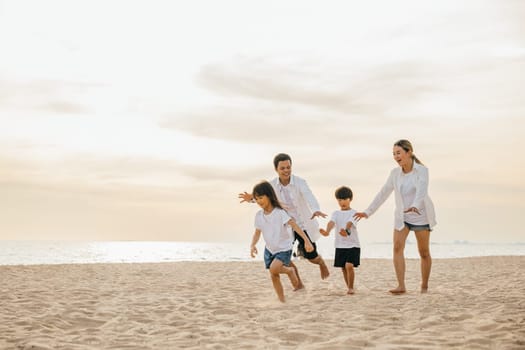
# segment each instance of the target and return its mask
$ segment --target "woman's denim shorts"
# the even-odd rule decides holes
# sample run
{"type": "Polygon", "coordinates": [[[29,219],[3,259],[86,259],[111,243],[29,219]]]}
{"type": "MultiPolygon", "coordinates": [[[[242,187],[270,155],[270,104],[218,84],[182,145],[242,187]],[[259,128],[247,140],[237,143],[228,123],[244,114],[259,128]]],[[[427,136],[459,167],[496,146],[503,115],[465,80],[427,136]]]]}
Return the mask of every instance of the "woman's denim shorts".
{"type": "Polygon", "coordinates": [[[411,224],[407,222],[404,222],[406,227],[408,227],[409,231],[413,231],[415,232],[425,230],[431,231],[429,224],[421,225],[417,225],[411,224]]]}

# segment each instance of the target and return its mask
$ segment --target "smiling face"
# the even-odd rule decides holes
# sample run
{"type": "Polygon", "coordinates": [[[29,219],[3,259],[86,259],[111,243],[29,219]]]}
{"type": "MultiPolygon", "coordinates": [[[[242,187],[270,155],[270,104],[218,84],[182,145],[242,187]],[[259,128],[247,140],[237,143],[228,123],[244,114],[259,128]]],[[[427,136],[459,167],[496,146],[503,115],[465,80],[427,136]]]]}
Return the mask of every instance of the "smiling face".
{"type": "Polygon", "coordinates": [[[410,171],[412,168],[413,163],[412,152],[410,151],[405,151],[402,147],[395,145],[393,148],[393,157],[396,162],[406,171],[410,171]]]}
{"type": "Polygon", "coordinates": [[[279,179],[282,184],[287,185],[290,181],[290,179],[292,171],[291,161],[290,160],[286,160],[284,161],[279,161],[276,168],[276,171],[278,175],[279,179]]]}
{"type": "Polygon", "coordinates": [[[271,207],[271,203],[269,197],[265,195],[256,195],[255,198],[256,203],[264,210],[268,212],[271,207]]]}

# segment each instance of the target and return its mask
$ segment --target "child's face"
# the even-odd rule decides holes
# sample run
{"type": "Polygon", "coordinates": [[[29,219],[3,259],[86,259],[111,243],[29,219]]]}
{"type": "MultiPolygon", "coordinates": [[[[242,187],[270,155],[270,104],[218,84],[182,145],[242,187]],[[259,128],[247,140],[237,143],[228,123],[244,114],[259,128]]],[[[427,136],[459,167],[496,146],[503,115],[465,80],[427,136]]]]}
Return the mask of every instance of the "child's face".
{"type": "Polygon", "coordinates": [[[344,199],[337,199],[339,205],[342,210],[346,210],[350,209],[350,202],[351,202],[350,198],[346,198],[344,199]]]}
{"type": "Polygon", "coordinates": [[[255,200],[258,205],[263,209],[267,209],[269,207],[270,203],[268,196],[264,195],[260,196],[255,196],[255,200]]]}

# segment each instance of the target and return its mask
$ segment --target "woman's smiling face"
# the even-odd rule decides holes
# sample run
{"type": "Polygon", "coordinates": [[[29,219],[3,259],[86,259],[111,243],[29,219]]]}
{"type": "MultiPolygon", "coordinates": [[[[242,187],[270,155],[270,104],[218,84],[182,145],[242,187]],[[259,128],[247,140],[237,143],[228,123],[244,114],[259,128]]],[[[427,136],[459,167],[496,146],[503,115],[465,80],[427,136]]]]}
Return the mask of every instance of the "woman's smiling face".
{"type": "Polygon", "coordinates": [[[408,151],[410,152],[405,151],[402,147],[398,146],[394,146],[393,149],[393,157],[396,162],[403,168],[407,168],[411,166],[413,161],[412,158],[412,152],[408,151]]]}

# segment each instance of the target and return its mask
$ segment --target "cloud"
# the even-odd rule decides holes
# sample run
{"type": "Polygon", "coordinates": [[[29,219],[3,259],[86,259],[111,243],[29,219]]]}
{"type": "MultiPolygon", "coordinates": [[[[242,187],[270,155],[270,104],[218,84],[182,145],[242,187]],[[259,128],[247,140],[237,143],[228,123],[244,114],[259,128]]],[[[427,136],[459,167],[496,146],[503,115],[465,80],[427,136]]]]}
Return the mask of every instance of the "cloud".
{"type": "Polygon", "coordinates": [[[365,115],[371,118],[381,118],[391,106],[390,102],[397,105],[414,99],[426,93],[439,89],[430,84],[428,79],[421,79],[426,74],[433,74],[416,62],[406,62],[355,67],[350,64],[342,64],[337,60],[309,63],[297,58],[285,63],[274,62],[270,59],[234,57],[231,62],[210,64],[203,67],[197,77],[197,82],[214,93],[221,94],[235,98],[247,98],[285,105],[290,108],[296,105],[312,108],[324,113],[340,113],[352,118],[365,115]]]}
{"type": "MultiPolygon", "coordinates": [[[[0,100],[4,110],[11,109],[17,111],[48,111],[54,113],[74,115],[77,114],[89,114],[92,110],[87,103],[77,101],[87,92],[102,86],[98,84],[75,82],[59,80],[33,80],[29,82],[8,80],[6,79],[0,86],[0,100]]],[[[36,118],[40,117],[35,113],[36,118]]]]}

